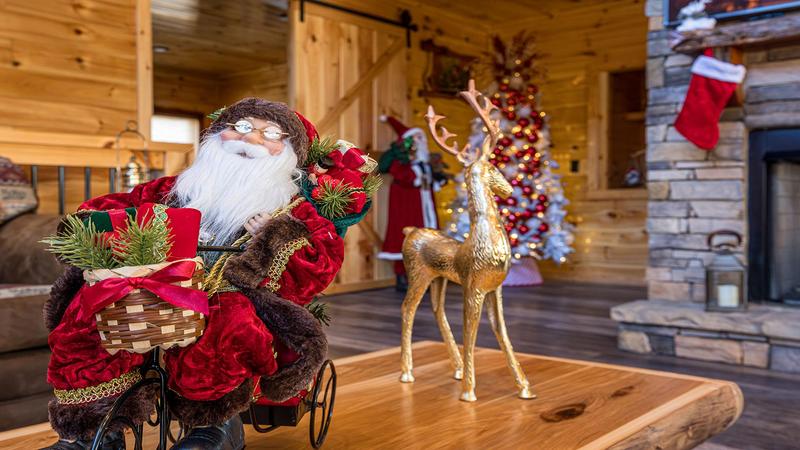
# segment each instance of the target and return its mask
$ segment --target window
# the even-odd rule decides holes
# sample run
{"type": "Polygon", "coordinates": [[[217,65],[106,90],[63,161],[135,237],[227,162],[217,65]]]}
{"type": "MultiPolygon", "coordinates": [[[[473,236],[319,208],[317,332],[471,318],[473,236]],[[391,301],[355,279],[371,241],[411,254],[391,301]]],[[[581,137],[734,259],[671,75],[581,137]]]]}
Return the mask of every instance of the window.
{"type": "Polygon", "coordinates": [[[594,197],[611,196],[615,194],[626,195],[636,191],[644,192],[644,177],[646,172],[645,161],[646,140],[645,135],[646,86],[644,69],[599,72],[589,92],[589,152],[588,171],[590,192],[594,197]]]}
{"type": "Polygon", "coordinates": [[[200,126],[200,120],[196,117],[189,117],[158,114],[153,114],[151,121],[151,140],[157,142],[182,143],[190,143],[195,145],[196,150],[199,144],[200,126]]]}

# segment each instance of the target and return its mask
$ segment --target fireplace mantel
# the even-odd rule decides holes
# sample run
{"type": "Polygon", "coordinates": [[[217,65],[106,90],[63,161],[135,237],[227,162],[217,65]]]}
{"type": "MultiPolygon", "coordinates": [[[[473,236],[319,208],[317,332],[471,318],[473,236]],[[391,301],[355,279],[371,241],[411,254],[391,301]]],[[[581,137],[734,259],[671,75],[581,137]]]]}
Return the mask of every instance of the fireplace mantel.
{"type": "Polygon", "coordinates": [[[800,40],[800,13],[793,13],[753,20],[724,23],[711,30],[705,30],[689,32],[675,32],[671,37],[671,47],[674,52],[695,54],[706,48],[744,46],[756,45],[793,40],[800,40]]]}

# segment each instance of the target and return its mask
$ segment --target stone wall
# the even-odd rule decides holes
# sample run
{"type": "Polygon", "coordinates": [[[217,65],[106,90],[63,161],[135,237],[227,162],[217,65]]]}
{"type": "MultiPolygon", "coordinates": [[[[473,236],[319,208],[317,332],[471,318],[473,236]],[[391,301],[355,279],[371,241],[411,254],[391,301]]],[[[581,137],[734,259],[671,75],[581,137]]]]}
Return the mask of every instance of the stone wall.
{"type": "MultiPolygon", "coordinates": [[[[646,122],[647,127],[648,206],[649,260],[647,274],[649,299],[703,302],[705,298],[705,267],[713,257],[706,244],[708,233],[720,229],[736,230],[745,237],[744,250],[747,244],[746,204],[747,182],[747,129],[800,125],[800,47],[797,43],[745,51],[743,58],[749,72],[743,86],[744,100],[742,105],[725,109],[719,124],[721,141],[713,151],[706,152],[687,142],[673,126],[688,88],[693,55],[674,53],[669,46],[670,30],[663,29],[662,0],[648,0],[644,11],[649,19],[647,76],[648,102],[646,122]]],[[[746,254],[740,250],[740,258],[746,265],[746,254]]]]}

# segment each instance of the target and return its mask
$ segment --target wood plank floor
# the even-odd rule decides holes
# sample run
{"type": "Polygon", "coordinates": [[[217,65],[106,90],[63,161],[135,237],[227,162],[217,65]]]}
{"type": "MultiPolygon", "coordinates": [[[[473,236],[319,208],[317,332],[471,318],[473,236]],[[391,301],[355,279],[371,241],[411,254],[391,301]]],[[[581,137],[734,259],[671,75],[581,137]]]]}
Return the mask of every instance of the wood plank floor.
{"type": "MultiPolygon", "coordinates": [[[[571,283],[552,283],[538,287],[505,289],[506,318],[511,339],[517,352],[530,353],[639,367],[734,381],[741,387],[746,402],[743,416],[729,429],[711,439],[710,443],[737,449],[799,449],[800,443],[800,375],[785,374],[758,369],[654,355],[639,355],[620,351],[616,347],[616,324],[609,319],[609,309],[618,304],[647,297],[644,289],[571,283]]],[[[340,357],[399,345],[400,325],[399,311],[403,296],[389,289],[331,296],[324,299],[329,305],[333,321],[328,333],[332,357],[340,357]]],[[[441,340],[429,303],[425,298],[417,314],[414,332],[414,340],[441,340]]],[[[461,333],[461,295],[459,287],[450,287],[447,299],[447,314],[458,341],[461,333]]],[[[487,321],[479,329],[478,346],[498,348],[487,321]]]]}

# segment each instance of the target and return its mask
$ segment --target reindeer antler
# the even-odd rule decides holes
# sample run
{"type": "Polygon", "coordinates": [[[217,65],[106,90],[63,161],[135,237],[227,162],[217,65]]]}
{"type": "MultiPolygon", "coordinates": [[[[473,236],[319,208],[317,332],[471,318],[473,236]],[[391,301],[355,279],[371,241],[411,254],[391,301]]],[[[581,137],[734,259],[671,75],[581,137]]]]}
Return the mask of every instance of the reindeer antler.
{"type": "Polygon", "coordinates": [[[438,122],[446,116],[438,115],[434,112],[433,106],[429,105],[425,118],[428,124],[429,130],[436,144],[443,150],[455,156],[463,162],[468,145],[465,145],[464,149],[459,149],[459,144],[455,141],[451,144],[446,143],[448,140],[457,136],[456,134],[450,132],[443,126],[437,127],[438,122]]]}
{"type": "MultiPolygon", "coordinates": [[[[488,131],[487,140],[484,141],[484,150],[485,152],[494,148],[501,133],[497,124],[490,116],[491,112],[497,108],[491,101],[475,88],[475,82],[470,78],[467,91],[461,91],[459,95],[464,99],[479,116],[485,125],[488,131]]],[[[448,144],[448,140],[457,136],[456,134],[450,132],[443,126],[437,127],[438,122],[445,117],[435,113],[432,105],[429,105],[425,118],[428,124],[429,130],[434,140],[439,147],[445,151],[455,156],[463,163],[471,160],[468,156],[469,144],[467,144],[460,150],[458,143],[454,141],[452,144],[448,144]]]]}
{"type": "Polygon", "coordinates": [[[459,95],[465,100],[478,115],[486,126],[491,139],[490,144],[490,148],[494,148],[501,133],[497,124],[491,117],[491,112],[497,108],[486,96],[475,88],[475,83],[474,79],[470,79],[468,83],[468,91],[461,91],[459,95]]]}

